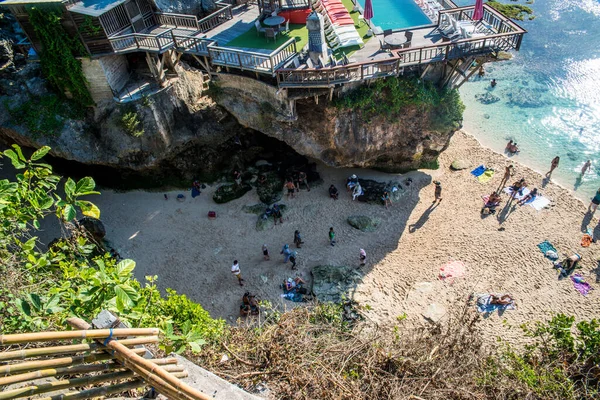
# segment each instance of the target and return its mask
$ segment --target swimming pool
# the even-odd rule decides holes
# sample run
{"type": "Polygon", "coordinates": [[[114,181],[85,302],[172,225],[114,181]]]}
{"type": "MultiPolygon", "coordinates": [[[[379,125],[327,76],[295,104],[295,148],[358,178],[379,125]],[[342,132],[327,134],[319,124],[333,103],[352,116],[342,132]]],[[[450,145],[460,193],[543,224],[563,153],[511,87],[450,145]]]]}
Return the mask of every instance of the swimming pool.
{"type": "MultiPolygon", "coordinates": [[[[372,0],[374,15],[372,21],[373,25],[381,27],[383,30],[390,29],[401,29],[416,26],[431,24],[430,20],[413,0],[372,0]]],[[[359,4],[364,8],[365,0],[358,0],[359,4]]]]}

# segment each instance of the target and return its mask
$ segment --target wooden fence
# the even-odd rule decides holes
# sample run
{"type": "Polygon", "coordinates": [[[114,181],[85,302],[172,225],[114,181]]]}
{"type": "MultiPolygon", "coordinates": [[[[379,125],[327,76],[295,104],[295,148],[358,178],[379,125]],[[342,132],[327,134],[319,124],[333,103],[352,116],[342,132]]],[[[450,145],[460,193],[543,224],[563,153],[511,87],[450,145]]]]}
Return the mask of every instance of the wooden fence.
{"type": "Polygon", "coordinates": [[[175,28],[171,28],[157,35],[153,35],[136,33],[113,37],[108,39],[115,53],[122,53],[140,50],[146,51],[161,52],[165,51],[175,46],[172,32],[175,28]]]}
{"type": "Polygon", "coordinates": [[[269,54],[255,52],[251,52],[230,48],[208,45],[209,56],[213,65],[228,67],[238,68],[242,70],[248,70],[263,73],[275,74],[276,70],[296,56],[297,52],[295,39],[291,38],[278,48],[269,54]]]}
{"type": "Polygon", "coordinates": [[[179,14],[167,13],[153,13],[156,17],[158,24],[162,25],[173,26],[177,28],[184,28],[198,30],[199,28],[199,22],[196,16],[192,15],[179,14]]]}
{"type": "Polygon", "coordinates": [[[216,2],[217,11],[198,21],[199,29],[202,33],[205,33],[227,21],[233,19],[232,9],[232,5],[221,2],[216,2]]]}

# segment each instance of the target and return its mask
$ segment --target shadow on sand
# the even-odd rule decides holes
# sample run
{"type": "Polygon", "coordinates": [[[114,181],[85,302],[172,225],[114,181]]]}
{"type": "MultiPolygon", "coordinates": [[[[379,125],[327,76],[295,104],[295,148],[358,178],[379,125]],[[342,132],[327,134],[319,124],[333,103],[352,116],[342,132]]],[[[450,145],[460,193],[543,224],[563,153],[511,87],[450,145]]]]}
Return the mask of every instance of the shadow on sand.
{"type": "Polygon", "coordinates": [[[429,218],[431,213],[435,210],[440,203],[441,202],[435,202],[437,203],[432,203],[421,216],[418,221],[413,224],[409,225],[409,233],[413,233],[417,230],[423,227],[426,222],[427,222],[429,218]]]}

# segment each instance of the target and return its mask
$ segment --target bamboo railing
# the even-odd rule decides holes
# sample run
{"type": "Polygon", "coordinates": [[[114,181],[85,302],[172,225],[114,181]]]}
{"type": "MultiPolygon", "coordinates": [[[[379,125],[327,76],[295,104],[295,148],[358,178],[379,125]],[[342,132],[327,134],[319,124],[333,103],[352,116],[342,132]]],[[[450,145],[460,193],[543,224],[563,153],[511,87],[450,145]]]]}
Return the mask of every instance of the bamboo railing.
{"type": "MultiPolygon", "coordinates": [[[[38,342],[84,340],[92,340],[92,343],[81,343],[0,351],[0,400],[6,400],[36,396],[44,393],[83,387],[98,386],[82,390],[76,390],[59,395],[63,399],[86,399],[118,393],[150,385],[170,399],[181,400],[195,399],[204,400],[210,398],[177,379],[188,376],[182,367],[177,365],[177,358],[153,359],[146,359],[139,356],[148,352],[144,347],[132,348],[127,347],[157,343],[159,330],[155,328],[135,329],[107,329],[89,330],[89,325],[81,320],[76,318],[68,320],[69,324],[80,329],[72,331],[31,333],[8,335],[0,335],[0,344],[8,346],[29,345],[38,342]],[[61,377],[59,379],[41,383],[32,381],[39,378],[61,377]],[[26,386],[1,390],[8,385],[30,382],[26,386]]],[[[43,399],[56,399],[52,396],[43,399]]]]}

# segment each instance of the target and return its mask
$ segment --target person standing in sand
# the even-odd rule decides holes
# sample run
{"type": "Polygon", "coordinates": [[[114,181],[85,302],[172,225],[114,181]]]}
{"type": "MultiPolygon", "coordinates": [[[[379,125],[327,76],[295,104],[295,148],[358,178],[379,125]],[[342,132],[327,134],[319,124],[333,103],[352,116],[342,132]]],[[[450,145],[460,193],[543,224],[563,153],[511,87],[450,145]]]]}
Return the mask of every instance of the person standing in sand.
{"type": "Polygon", "coordinates": [[[281,224],[283,223],[282,214],[281,210],[278,204],[274,204],[272,210],[272,214],[274,218],[274,225],[277,225],[277,221],[278,219],[281,224]]]}
{"type": "Polygon", "coordinates": [[[266,244],[263,244],[262,249],[263,254],[264,258],[265,261],[271,260],[270,259],[269,251],[266,244]]]}
{"type": "Polygon", "coordinates": [[[294,235],[294,242],[297,248],[301,248],[301,244],[303,244],[304,243],[301,238],[301,236],[299,230],[295,230],[294,235]]]}
{"type": "Polygon", "coordinates": [[[287,190],[287,198],[289,199],[291,195],[291,198],[294,198],[294,195],[296,188],[295,184],[294,184],[292,179],[288,179],[284,186],[287,190]]]}
{"type": "MultiPolygon", "coordinates": [[[[600,203],[600,188],[599,188],[592,200],[588,208],[589,209],[591,209],[591,212],[594,213],[600,203]]],[[[599,223],[600,225],[600,220],[599,223]]]]}
{"type": "Polygon", "coordinates": [[[581,174],[582,176],[588,171],[591,169],[591,160],[587,160],[587,161],[583,166],[581,170],[581,174]]]}
{"type": "Polygon", "coordinates": [[[244,280],[241,275],[240,268],[238,261],[239,260],[234,260],[231,270],[232,274],[234,274],[238,280],[239,285],[243,287],[243,283],[242,283],[244,280]]]}
{"type": "Polygon", "coordinates": [[[292,264],[291,270],[296,270],[296,264],[297,252],[296,251],[292,251],[289,256],[289,260],[292,264]]]}
{"type": "Polygon", "coordinates": [[[545,176],[549,178],[554,170],[559,166],[559,162],[560,160],[559,155],[552,159],[550,171],[548,171],[545,176]]]}
{"type": "Polygon", "coordinates": [[[441,198],[442,190],[441,184],[438,180],[434,182],[435,186],[435,190],[434,192],[435,198],[433,202],[434,203],[443,201],[442,200],[442,196],[441,198]]]}
{"type": "Polygon", "coordinates": [[[281,252],[279,253],[284,255],[284,263],[287,263],[290,257],[291,253],[290,249],[288,244],[285,244],[283,247],[281,252]]]}
{"type": "Polygon", "coordinates": [[[298,176],[297,187],[298,192],[300,189],[300,184],[304,184],[309,192],[310,190],[310,188],[308,184],[306,172],[300,171],[298,176]]]}
{"type": "Polygon", "coordinates": [[[361,248],[360,251],[359,259],[360,261],[360,267],[364,267],[366,263],[366,252],[365,250],[361,248]]]}
{"type": "Polygon", "coordinates": [[[513,175],[514,173],[514,166],[512,165],[510,165],[505,167],[505,172],[501,182],[499,186],[499,188],[502,188],[509,180],[513,175]]]}
{"type": "Polygon", "coordinates": [[[336,242],[335,239],[335,235],[334,228],[332,227],[330,227],[329,234],[330,245],[333,246],[334,246],[336,242]]]}

